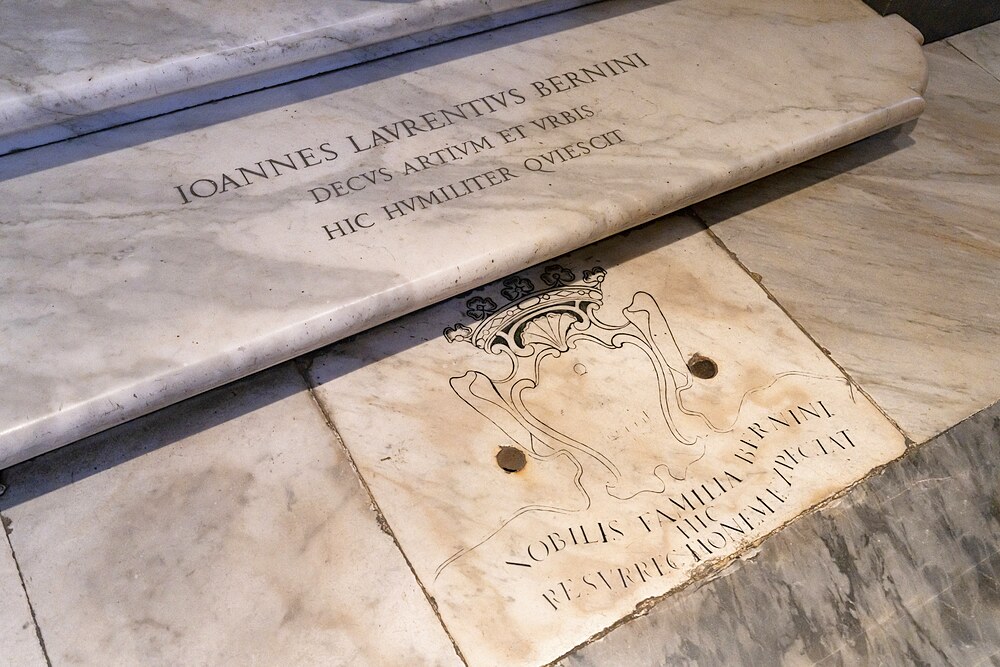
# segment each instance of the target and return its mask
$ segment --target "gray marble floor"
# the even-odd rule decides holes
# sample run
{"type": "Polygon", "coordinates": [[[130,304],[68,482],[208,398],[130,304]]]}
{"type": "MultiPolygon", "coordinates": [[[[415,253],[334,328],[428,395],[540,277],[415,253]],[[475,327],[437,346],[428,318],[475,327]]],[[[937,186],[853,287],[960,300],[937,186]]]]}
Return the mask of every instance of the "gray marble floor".
{"type": "Polygon", "coordinates": [[[946,43],[926,46],[930,72],[926,110],[911,132],[876,136],[696,206],[712,230],[788,311],[917,443],[926,440],[1000,398],[1000,225],[1000,82],[946,43]]]}
{"type": "Polygon", "coordinates": [[[958,34],[945,40],[971,60],[979,65],[996,77],[1000,80],[1000,21],[958,34]]]}
{"type": "Polygon", "coordinates": [[[739,562],[719,577],[664,600],[643,617],[637,618],[563,660],[562,667],[619,664],[625,654],[630,665],[799,665],[961,665],[1000,664],[1000,500],[996,486],[1000,470],[1000,407],[999,403],[961,423],[858,486],[833,505],[801,519],[764,544],[752,559],[739,562]]]}

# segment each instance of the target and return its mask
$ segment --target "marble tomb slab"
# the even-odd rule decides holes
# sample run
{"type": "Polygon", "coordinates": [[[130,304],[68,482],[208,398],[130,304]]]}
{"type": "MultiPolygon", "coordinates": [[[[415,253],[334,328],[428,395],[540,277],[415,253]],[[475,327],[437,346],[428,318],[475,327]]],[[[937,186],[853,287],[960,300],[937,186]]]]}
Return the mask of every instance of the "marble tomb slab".
{"type": "Polygon", "coordinates": [[[0,33],[0,154],[62,139],[277,84],[583,4],[588,0],[416,0],[397,2],[293,0],[279,3],[171,3],[143,0],[113,3],[83,2],[68,5],[58,0],[13,0],[4,4],[0,33]]]}
{"type": "Polygon", "coordinates": [[[731,0],[679,0],[672,2],[606,2],[231,99],[0,158],[0,275],[3,281],[0,338],[0,468],[222,384],[915,117],[923,107],[925,61],[913,29],[899,19],[882,18],[854,0],[770,0],[747,7],[731,0]]]}
{"type": "Polygon", "coordinates": [[[904,437],[692,218],[676,217],[659,221],[486,286],[342,342],[311,360],[310,373],[317,397],[335,424],[374,500],[470,665],[531,665],[548,663],[743,549],[905,451],[904,437]]]}
{"type": "Polygon", "coordinates": [[[460,658],[391,537],[385,533],[342,448],[293,365],[284,365],[5,471],[9,489],[0,502],[51,664],[211,664],[462,665],[460,658]]]}
{"type": "Polygon", "coordinates": [[[693,207],[719,238],[801,324],[915,442],[923,442],[1000,399],[1000,149],[1000,83],[945,42],[925,46],[931,74],[925,111],[910,133],[884,133],[693,207]]]}

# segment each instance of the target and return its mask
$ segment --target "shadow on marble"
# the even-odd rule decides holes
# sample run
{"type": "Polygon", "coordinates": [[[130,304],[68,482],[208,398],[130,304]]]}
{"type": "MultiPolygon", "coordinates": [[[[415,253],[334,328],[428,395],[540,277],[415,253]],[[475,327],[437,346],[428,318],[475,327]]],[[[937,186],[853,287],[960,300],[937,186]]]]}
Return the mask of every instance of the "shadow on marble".
{"type": "MultiPolygon", "coordinates": [[[[123,427],[131,429],[129,437],[118,437],[120,432],[114,429],[104,434],[109,437],[95,437],[82,440],[50,453],[38,456],[18,466],[0,470],[0,483],[8,487],[6,497],[0,496],[0,507],[31,500],[106,471],[162,448],[171,446],[232,421],[236,421],[261,409],[289,398],[303,389],[289,382],[271,382],[267,391],[246,392],[243,383],[236,383],[214,390],[217,396],[230,396],[233,400],[221,408],[210,410],[198,409],[201,404],[197,397],[154,412],[123,427]],[[29,468],[31,472],[30,484],[22,484],[20,477],[29,468]],[[162,427],[169,421],[170,428],[162,427]]],[[[272,374],[267,370],[245,378],[245,383],[267,383],[272,374]]]]}
{"type": "MultiPolygon", "coordinates": [[[[380,338],[378,347],[369,349],[365,356],[339,356],[337,365],[323,365],[323,382],[329,382],[369,366],[389,361],[394,357],[426,342],[424,338],[417,335],[395,335],[380,338]]],[[[669,225],[668,219],[676,216],[666,216],[621,233],[621,238],[626,239],[633,233],[641,235],[650,233],[650,228],[665,227],[658,235],[658,248],[665,248],[672,244],[680,242],[691,236],[704,233],[705,227],[701,223],[669,225]]],[[[390,322],[365,332],[359,333],[297,358],[295,362],[308,374],[312,371],[313,362],[334,353],[343,345],[363,344],[364,338],[369,332],[397,326],[398,322],[390,322]]],[[[652,246],[642,243],[631,245],[626,243],[617,249],[613,257],[605,261],[603,268],[610,270],[619,265],[635,260],[651,250],[652,246]]],[[[404,317],[418,317],[422,313],[436,309],[440,304],[433,304],[404,317]]],[[[472,297],[483,289],[477,288],[452,298],[460,300],[472,297]]],[[[4,473],[0,469],[0,482],[4,473]]]]}
{"type": "Polygon", "coordinates": [[[709,228],[731,218],[735,218],[788,197],[793,197],[819,184],[834,179],[911,147],[915,142],[911,135],[920,120],[914,120],[854,143],[850,145],[763,179],[757,184],[749,184],[691,207],[687,210],[701,219],[709,228]],[[714,212],[712,207],[721,201],[725,201],[725,218],[719,218],[714,215],[704,216],[706,212],[714,212]]]}
{"type": "Polygon", "coordinates": [[[393,78],[406,76],[422,69],[473,56],[541,37],[553,35],[677,0],[638,0],[634,2],[605,3],[599,14],[569,11],[496,29],[486,32],[380,59],[375,63],[362,63],[332,72],[322,73],[165,114],[150,114],[150,118],[119,124],[114,131],[91,132],[76,138],[0,156],[0,182],[192,131],[204,130],[228,122],[393,78]]]}
{"type": "Polygon", "coordinates": [[[46,649],[53,663],[116,664],[404,664],[461,665],[459,657],[392,538],[382,530],[368,496],[296,369],[288,364],[209,393],[8,470],[9,487],[0,504],[46,649]]]}
{"type": "Polygon", "coordinates": [[[927,43],[935,42],[961,31],[966,31],[989,22],[1000,19],[1000,3],[989,0],[952,0],[944,2],[940,0],[865,0],[866,3],[881,14],[899,14],[923,33],[927,43]]]}
{"type": "Polygon", "coordinates": [[[922,442],[1000,398],[1000,290],[996,289],[1000,268],[1000,200],[996,194],[1000,188],[1000,83],[949,45],[941,42],[925,47],[930,69],[926,111],[907,134],[883,133],[694,206],[713,231],[798,322],[916,442],[922,442]]]}
{"type": "Polygon", "coordinates": [[[561,667],[621,664],[623,657],[633,667],[672,665],[953,665],[957,667],[1000,663],[1000,498],[996,484],[1000,473],[1000,407],[998,403],[910,452],[827,507],[798,520],[764,543],[750,561],[738,561],[714,580],[701,583],[660,602],[648,612],[561,660],[561,667]]]}

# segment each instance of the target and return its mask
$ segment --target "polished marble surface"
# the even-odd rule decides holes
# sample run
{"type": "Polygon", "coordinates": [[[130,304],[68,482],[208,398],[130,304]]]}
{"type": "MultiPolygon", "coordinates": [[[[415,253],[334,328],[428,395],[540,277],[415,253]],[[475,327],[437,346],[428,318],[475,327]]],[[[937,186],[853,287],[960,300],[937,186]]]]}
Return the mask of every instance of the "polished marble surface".
{"type": "MultiPolygon", "coordinates": [[[[53,664],[98,662],[114,651],[125,662],[304,662],[358,664],[459,664],[459,660],[390,536],[381,530],[341,448],[293,367],[282,366],[0,473],[0,483],[11,484],[0,503],[53,664]]],[[[1000,661],[1000,519],[996,483],[1000,460],[1000,407],[994,406],[906,455],[819,511],[792,521],[728,568],[696,571],[696,580],[561,660],[563,665],[762,664],[992,664],[1000,661]]],[[[850,375],[872,362],[865,387],[917,441],[988,399],[995,335],[990,299],[991,200],[991,152],[974,138],[989,137],[996,112],[988,77],[946,45],[932,45],[931,110],[909,135],[882,136],[787,173],[790,183],[769,179],[767,206],[783,198],[802,207],[800,219],[822,224],[822,240],[848,257],[852,272],[873,262],[863,251],[876,221],[926,264],[943,267],[930,282],[918,280],[887,239],[870,245],[891,260],[866,291],[846,290],[843,300],[830,291],[857,277],[831,265],[778,213],[772,219],[788,265],[817,262],[817,272],[798,274],[827,309],[852,308],[884,328],[855,330],[861,348],[882,336],[897,337],[847,360],[850,375]],[[865,224],[842,226],[843,192],[828,189],[848,168],[860,174],[851,195],[868,212],[904,202],[865,224]],[[938,252],[922,237],[928,210],[937,210],[938,252]],[[933,153],[942,163],[938,190],[925,164],[933,153]],[[910,394],[887,392],[893,377],[907,380],[910,394]],[[939,336],[922,348],[918,338],[933,326],[939,336]],[[870,170],[892,157],[885,173],[870,170]]],[[[487,372],[484,353],[461,339],[489,309],[524,285],[516,280],[472,293],[439,329],[411,327],[448,305],[432,308],[299,361],[321,384],[322,405],[338,424],[380,507],[423,581],[428,568],[418,558],[435,547],[421,531],[420,513],[473,493],[486,512],[450,511],[426,532],[438,538],[486,525],[490,514],[525,496],[542,504],[595,488],[602,493],[655,479],[675,485],[676,464],[645,475],[659,444],[643,419],[597,421],[594,431],[608,442],[639,442],[640,447],[607,447],[614,469],[589,466],[577,480],[569,457],[545,457],[546,433],[518,430],[478,384],[438,386],[455,403],[418,408],[432,398],[418,391],[430,377],[466,377],[470,364],[421,359],[419,350],[452,329],[447,355],[463,348],[487,372]],[[528,493],[459,479],[444,488],[431,482],[483,464],[476,444],[486,433],[491,456],[501,444],[530,443],[525,471],[493,476],[524,481],[528,493]],[[378,437],[408,419],[461,425],[464,430],[441,428],[427,444],[414,431],[378,447],[378,437]],[[362,380],[387,389],[366,397],[331,390],[362,380]],[[436,458],[442,443],[460,442],[452,457],[436,458]],[[416,498],[402,510],[396,497],[416,498]]],[[[640,282],[666,317],[668,336],[651,336],[650,350],[678,350],[663,380],[691,382],[672,413],[682,437],[706,414],[713,420],[734,410],[729,390],[772,371],[789,357],[811,368],[832,367],[724,256],[689,219],[632,231],[609,261],[592,247],[573,255],[603,264],[601,317],[624,311],[640,282]],[[695,352],[724,362],[712,380],[693,379],[684,368],[695,352]],[[654,232],[671,238],[667,245],[645,242],[654,232]],[[646,266],[661,253],[680,258],[646,266]],[[613,285],[628,273],[628,289],[613,285]]],[[[549,401],[522,402],[568,430],[592,423],[597,412],[638,401],[646,361],[623,357],[607,379],[594,364],[550,365],[549,401]],[[625,377],[627,389],[598,392],[601,380],[619,384],[625,377]],[[571,401],[582,387],[591,389],[591,402],[571,401]]],[[[25,603],[17,571],[0,538],[0,664],[45,664],[25,603]]],[[[607,521],[567,523],[562,514],[521,561],[544,567],[568,561],[573,549],[633,550],[640,540],[623,545],[607,521]],[[548,543],[554,552],[547,566],[531,560],[548,543]]],[[[849,467],[805,459],[792,475],[817,499],[866,467],[853,456],[849,467]]],[[[454,623],[458,643],[479,640],[469,662],[490,664],[488,650],[512,634],[474,637],[472,615],[454,623]]],[[[780,300],[811,336],[818,322],[802,317],[804,297],[786,282],[780,300]]],[[[598,617],[629,606],[588,594],[573,600],[598,617]]],[[[570,279],[544,262],[532,285],[585,282],[581,270],[570,279]]],[[[596,572],[622,567],[641,596],[661,582],[638,580],[636,565],[615,563],[596,572]]],[[[774,269],[747,260],[745,243],[736,253],[773,290],[774,269]]],[[[734,240],[732,222],[712,218],[711,205],[701,211],[722,239],[734,240]]],[[[711,448],[679,474],[696,473],[721,450],[711,448]]],[[[487,628],[519,601],[507,590],[487,628]]],[[[546,591],[563,612],[573,608],[558,597],[564,578],[546,591]]],[[[456,595],[441,595],[429,584],[445,617],[456,595]]],[[[689,446],[676,441],[669,461],[684,461],[689,446]]],[[[819,379],[802,376],[783,380],[811,390],[819,379]]]]}
{"type": "Polygon", "coordinates": [[[230,2],[223,4],[199,1],[166,3],[158,0],[130,0],[116,3],[80,2],[69,6],[61,0],[10,0],[4,3],[0,40],[0,154],[46,143],[323,72],[583,4],[587,0],[411,0],[406,2],[359,0],[293,0],[277,3],[230,2]]]}
{"type": "Polygon", "coordinates": [[[949,38],[947,42],[971,60],[981,66],[995,77],[1000,79],[1000,20],[949,38]]]}
{"type": "Polygon", "coordinates": [[[1000,500],[996,484],[1000,471],[1000,403],[972,417],[868,479],[833,504],[795,522],[764,543],[752,559],[738,562],[720,577],[682,591],[561,662],[562,667],[627,664],[637,667],[680,664],[715,665],[992,665],[1000,661],[1000,500]]]}
{"type": "Polygon", "coordinates": [[[226,664],[461,665],[460,659],[393,540],[384,531],[341,446],[293,365],[284,365],[5,471],[6,493],[0,497],[0,512],[6,521],[51,664],[226,664]]]}
{"type": "Polygon", "coordinates": [[[925,62],[913,30],[900,20],[881,18],[854,0],[768,0],[749,7],[731,0],[602,3],[291,84],[0,158],[0,274],[5,278],[0,326],[0,468],[222,384],[912,118],[922,110],[925,62]]]}
{"type": "Polygon", "coordinates": [[[758,541],[800,513],[904,453],[904,437],[839,372],[693,218],[676,215],[588,247],[337,344],[308,362],[317,397],[335,425],[387,522],[471,665],[535,665],[549,662],[696,575],[758,541]]]}
{"type": "Polygon", "coordinates": [[[694,207],[712,230],[797,321],[916,442],[922,442],[1000,398],[1000,198],[1000,83],[949,45],[940,42],[926,47],[930,68],[927,109],[909,133],[879,135],[694,207]]]}
{"type": "Polygon", "coordinates": [[[46,665],[46,660],[39,641],[31,611],[9,543],[5,533],[0,535],[0,667],[30,667],[46,665]]]}

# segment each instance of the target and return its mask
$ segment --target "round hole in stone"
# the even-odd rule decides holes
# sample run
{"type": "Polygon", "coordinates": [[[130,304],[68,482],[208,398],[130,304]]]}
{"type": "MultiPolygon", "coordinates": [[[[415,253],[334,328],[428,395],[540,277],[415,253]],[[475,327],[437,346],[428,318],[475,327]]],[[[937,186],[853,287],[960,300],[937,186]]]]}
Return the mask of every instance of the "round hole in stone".
{"type": "Polygon", "coordinates": [[[510,446],[501,446],[496,456],[497,463],[505,472],[512,473],[521,471],[525,466],[527,462],[526,456],[522,450],[516,447],[510,446]]]}
{"type": "Polygon", "coordinates": [[[710,379],[715,377],[718,373],[718,366],[711,358],[696,354],[689,359],[687,366],[690,372],[696,377],[702,379],[710,379]]]}

